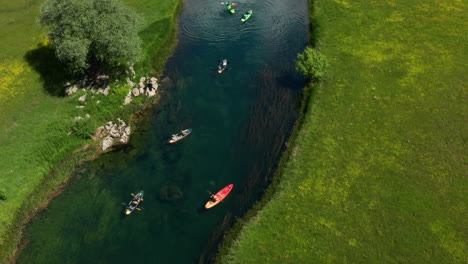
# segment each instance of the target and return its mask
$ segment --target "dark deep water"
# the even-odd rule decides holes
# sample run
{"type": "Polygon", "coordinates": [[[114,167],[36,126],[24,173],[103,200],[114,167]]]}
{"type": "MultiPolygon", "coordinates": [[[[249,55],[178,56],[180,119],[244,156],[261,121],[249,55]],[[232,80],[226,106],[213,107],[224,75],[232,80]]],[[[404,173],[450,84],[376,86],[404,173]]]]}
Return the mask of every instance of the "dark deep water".
{"type": "Polygon", "coordinates": [[[130,146],[116,152],[106,154],[79,169],[64,192],[52,202],[49,208],[37,216],[28,227],[25,238],[29,242],[19,259],[18,263],[189,263],[210,261],[220,237],[219,226],[227,226],[237,216],[241,216],[259,197],[275,167],[296,119],[304,81],[294,70],[294,62],[297,53],[302,52],[307,44],[308,12],[306,0],[289,0],[239,1],[234,15],[229,14],[218,0],[186,0],[179,24],[179,42],[173,57],[167,62],[165,75],[169,78],[160,85],[162,100],[146,117],[147,127],[134,136],[130,146]],[[232,193],[223,203],[208,211],[201,210],[209,196],[207,190],[214,192],[231,183],[235,185],[232,193]],[[130,193],[145,190],[145,200],[142,204],[142,210],[124,218],[122,202],[128,202],[130,193]],[[193,128],[192,135],[175,145],[166,144],[169,134],[188,127],[193,128]],[[215,68],[219,60],[227,57],[230,63],[230,70],[218,75],[215,68]],[[239,20],[245,9],[254,9],[254,15],[243,25],[239,20]]]}

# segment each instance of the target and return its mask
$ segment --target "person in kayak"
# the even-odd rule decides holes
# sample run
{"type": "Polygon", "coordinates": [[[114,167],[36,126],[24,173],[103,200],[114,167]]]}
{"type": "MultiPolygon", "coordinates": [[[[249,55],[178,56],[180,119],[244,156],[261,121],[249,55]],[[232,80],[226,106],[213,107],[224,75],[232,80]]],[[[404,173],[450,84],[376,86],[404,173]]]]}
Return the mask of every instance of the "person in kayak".
{"type": "Polygon", "coordinates": [[[227,60],[225,59],[223,60],[222,60],[218,66],[218,73],[222,73],[225,69],[226,70],[228,64],[229,64],[227,60]]]}
{"type": "Polygon", "coordinates": [[[132,204],[136,204],[134,205],[138,204],[139,201],[142,201],[144,200],[142,198],[139,200],[139,198],[135,195],[132,193],[131,194],[133,198],[132,200],[132,204]]]}
{"type": "Polygon", "coordinates": [[[216,195],[211,195],[210,198],[211,203],[212,202],[216,202],[217,200],[215,196],[216,195]]]}
{"type": "Polygon", "coordinates": [[[235,3],[225,2],[226,7],[229,12],[234,13],[235,13],[235,11],[233,7],[237,5],[235,3]]]}

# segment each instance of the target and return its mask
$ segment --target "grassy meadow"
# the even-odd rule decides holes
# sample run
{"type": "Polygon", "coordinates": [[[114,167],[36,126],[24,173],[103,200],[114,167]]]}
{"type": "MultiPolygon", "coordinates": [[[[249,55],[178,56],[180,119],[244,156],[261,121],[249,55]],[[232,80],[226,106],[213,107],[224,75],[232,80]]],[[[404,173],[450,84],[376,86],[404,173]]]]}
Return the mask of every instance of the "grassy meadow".
{"type": "MultiPolygon", "coordinates": [[[[122,82],[111,84],[110,96],[88,94],[86,102],[82,103],[77,100],[85,92],[80,90],[77,94],[68,97],[64,95],[64,84],[68,79],[60,64],[55,59],[44,30],[39,27],[36,21],[42,1],[20,0],[16,1],[0,0],[0,98],[0,189],[6,196],[6,200],[0,200],[0,263],[5,263],[17,247],[24,222],[39,207],[47,202],[49,195],[60,187],[76,164],[95,155],[95,151],[75,151],[88,144],[95,144],[89,137],[97,127],[110,120],[115,121],[119,117],[129,122],[132,113],[142,108],[142,98],[126,107],[122,107],[123,100],[130,89],[122,82]],[[79,116],[84,117],[88,113],[90,118],[75,123],[74,117],[79,116]],[[85,108],[76,108],[83,104],[85,108]]],[[[155,76],[161,73],[165,60],[170,54],[175,38],[176,19],[180,8],[181,0],[126,0],[125,3],[136,9],[138,13],[144,16],[146,26],[140,34],[144,42],[144,55],[140,63],[134,66],[139,76],[151,74],[155,76]]]]}
{"type": "Polygon", "coordinates": [[[218,263],[460,263],[467,263],[467,167],[466,153],[467,127],[467,63],[466,32],[468,25],[467,5],[465,1],[369,0],[316,0],[311,7],[312,38],[317,48],[328,58],[329,68],[326,80],[312,86],[313,92],[301,127],[272,198],[243,228],[227,253],[220,256],[218,263]]]}

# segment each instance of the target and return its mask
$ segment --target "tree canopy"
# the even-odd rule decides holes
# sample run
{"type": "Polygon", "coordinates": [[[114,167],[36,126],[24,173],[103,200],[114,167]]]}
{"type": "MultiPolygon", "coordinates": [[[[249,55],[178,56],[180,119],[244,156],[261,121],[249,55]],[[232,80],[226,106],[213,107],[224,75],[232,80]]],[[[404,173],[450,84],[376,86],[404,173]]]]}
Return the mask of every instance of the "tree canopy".
{"type": "Polygon", "coordinates": [[[307,78],[311,80],[320,80],[325,76],[328,65],[327,61],[325,56],[320,53],[315,49],[308,46],[302,54],[298,54],[298,60],[296,63],[296,70],[301,73],[307,78]]]}
{"type": "Polygon", "coordinates": [[[68,70],[75,73],[82,72],[91,66],[98,68],[113,66],[120,62],[132,62],[137,61],[141,53],[141,39],[137,36],[142,24],[142,19],[136,12],[119,0],[49,0],[42,6],[39,23],[47,28],[49,37],[55,48],[55,52],[58,59],[67,66],[68,70]]]}

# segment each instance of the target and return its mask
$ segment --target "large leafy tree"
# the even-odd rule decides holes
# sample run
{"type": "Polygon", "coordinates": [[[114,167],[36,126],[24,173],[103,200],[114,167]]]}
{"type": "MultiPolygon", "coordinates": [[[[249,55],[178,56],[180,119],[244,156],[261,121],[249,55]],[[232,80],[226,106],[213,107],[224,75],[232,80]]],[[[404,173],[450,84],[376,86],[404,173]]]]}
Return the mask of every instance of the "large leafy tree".
{"type": "Polygon", "coordinates": [[[114,66],[120,62],[132,62],[137,61],[141,53],[141,40],[138,35],[143,19],[134,11],[119,0],[49,0],[42,6],[39,20],[40,24],[48,28],[48,35],[54,46],[57,57],[71,72],[78,73],[90,68],[96,70],[114,66]]]}

